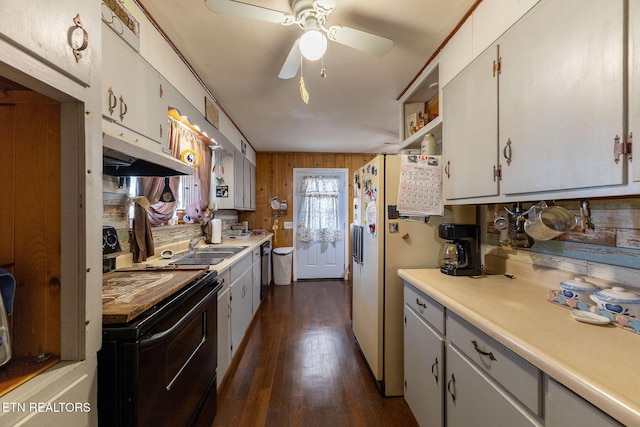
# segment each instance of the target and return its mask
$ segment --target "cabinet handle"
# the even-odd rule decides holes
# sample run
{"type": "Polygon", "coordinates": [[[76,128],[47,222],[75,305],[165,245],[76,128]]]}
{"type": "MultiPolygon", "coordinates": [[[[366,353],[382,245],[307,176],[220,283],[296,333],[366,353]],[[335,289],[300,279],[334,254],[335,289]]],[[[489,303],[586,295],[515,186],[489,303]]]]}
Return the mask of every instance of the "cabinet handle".
{"type": "Polygon", "coordinates": [[[481,350],[478,346],[477,342],[474,340],[471,341],[474,347],[474,348],[479,354],[484,356],[488,356],[490,360],[494,361],[498,361],[497,360],[493,354],[492,352],[485,352],[481,350]]]}
{"type": "Polygon", "coordinates": [[[162,139],[163,136],[163,127],[160,123],[159,128],[159,134],[162,139]]]}
{"type": "Polygon", "coordinates": [[[82,52],[88,47],[89,39],[87,31],[84,28],[78,13],[73,19],[73,21],[76,27],[72,31],[72,32],[79,28],[83,34],[83,41],[80,47],[73,47],[72,45],[72,50],[75,57],[77,64],[82,57],[82,52]]]}
{"type": "Polygon", "coordinates": [[[416,303],[418,306],[426,309],[427,307],[426,303],[422,303],[417,297],[416,299],[416,303]]]}
{"type": "Polygon", "coordinates": [[[119,99],[120,101],[120,119],[122,122],[124,117],[127,113],[128,109],[127,105],[124,101],[122,94],[119,99]]]}
{"type": "Polygon", "coordinates": [[[448,179],[449,177],[450,179],[450,161],[447,161],[447,163],[445,167],[444,166],[444,171],[448,179]]]}
{"type": "Polygon", "coordinates": [[[436,356],[435,361],[432,365],[431,370],[432,374],[435,378],[435,380],[436,384],[437,384],[439,380],[438,371],[439,363],[437,358],[436,356]]]}
{"type": "Polygon", "coordinates": [[[509,166],[511,162],[512,158],[512,151],[511,146],[512,142],[509,137],[507,141],[505,146],[503,150],[503,155],[506,160],[507,165],[509,166]]]}
{"type": "Polygon", "coordinates": [[[452,372],[451,377],[447,384],[447,390],[451,396],[454,403],[455,403],[456,398],[455,387],[455,378],[453,373],[452,372]]]}
{"type": "Polygon", "coordinates": [[[108,109],[111,115],[112,115],[115,108],[117,104],[117,99],[113,92],[111,86],[108,90],[109,97],[108,100],[108,109]]]}

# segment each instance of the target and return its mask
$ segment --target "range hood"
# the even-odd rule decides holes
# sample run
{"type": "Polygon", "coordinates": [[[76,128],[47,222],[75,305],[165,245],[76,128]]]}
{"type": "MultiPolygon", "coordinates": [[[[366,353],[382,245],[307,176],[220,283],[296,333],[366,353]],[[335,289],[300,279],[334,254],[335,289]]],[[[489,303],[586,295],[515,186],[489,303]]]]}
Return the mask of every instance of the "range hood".
{"type": "MultiPolygon", "coordinates": [[[[103,140],[103,171],[104,175],[119,176],[162,177],[193,174],[194,168],[167,154],[148,148],[141,141],[143,137],[116,124],[104,121],[102,134],[103,140]]],[[[146,144],[158,144],[153,140],[145,140],[146,144]]]]}

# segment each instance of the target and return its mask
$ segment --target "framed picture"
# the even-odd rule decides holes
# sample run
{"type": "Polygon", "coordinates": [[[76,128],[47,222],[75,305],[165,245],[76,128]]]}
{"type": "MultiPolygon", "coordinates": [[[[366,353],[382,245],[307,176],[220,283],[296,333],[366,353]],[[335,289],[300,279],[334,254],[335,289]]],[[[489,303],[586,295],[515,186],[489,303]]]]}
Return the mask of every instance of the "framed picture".
{"type": "Polygon", "coordinates": [[[220,186],[216,186],[216,197],[223,198],[228,198],[228,186],[226,185],[218,185],[220,186]]]}
{"type": "Polygon", "coordinates": [[[406,129],[405,133],[406,137],[413,135],[415,126],[417,125],[418,119],[418,113],[414,113],[406,117],[406,129]]]}
{"type": "Polygon", "coordinates": [[[205,114],[206,120],[218,129],[219,129],[219,113],[218,109],[212,101],[205,96],[205,114]]]}

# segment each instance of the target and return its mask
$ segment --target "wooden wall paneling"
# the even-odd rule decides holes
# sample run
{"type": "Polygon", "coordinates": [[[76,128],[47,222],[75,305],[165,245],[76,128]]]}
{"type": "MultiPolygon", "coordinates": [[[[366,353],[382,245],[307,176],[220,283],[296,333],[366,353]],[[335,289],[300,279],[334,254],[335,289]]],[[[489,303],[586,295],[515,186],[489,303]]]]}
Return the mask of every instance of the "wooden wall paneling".
{"type": "Polygon", "coordinates": [[[60,195],[62,190],[60,186],[60,105],[43,105],[31,104],[17,106],[16,137],[16,193],[14,199],[16,206],[16,226],[15,257],[16,261],[15,274],[18,284],[16,291],[14,314],[15,335],[14,348],[16,355],[60,354],[60,286],[61,282],[60,249],[61,245],[60,212],[60,195]]]}
{"type": "Polygon", "coordinates": [[[326,153],[257,153],[256,166],[256,212],[239,212],[239,221],[249,221],[250,228],[264,228],[271,232],[275,219],[269,206],[271,198],[275,196],[287,201],[289,207],[286,216],[278,218],[278,229],[274,237],[274,247],[293,246],[293,230],[284,230],[284,221],[293,221],[293,200],[294,196],[293,179],[293,168],[349,168],[349,223],[353,220],[351,201],[353,197],[353,173],[376,155],[373,154],[326,153]]]}
{"type": "Polygon", "coordinates": [[[5,194],[3,203],[3,207],[0,211],[0,266],[11,271],[14,261],[14,242],[15,198],[15,163],[14,159],[15,153],[15,105],[0,105],[0,166],[0,182],[3,188],[5,194]]]}

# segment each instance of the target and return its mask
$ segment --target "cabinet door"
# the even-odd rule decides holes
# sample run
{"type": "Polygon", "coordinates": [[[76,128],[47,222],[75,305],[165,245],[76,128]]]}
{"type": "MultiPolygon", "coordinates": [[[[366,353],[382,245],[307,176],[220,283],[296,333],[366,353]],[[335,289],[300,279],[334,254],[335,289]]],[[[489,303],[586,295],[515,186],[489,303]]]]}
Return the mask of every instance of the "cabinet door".
{"type": "Polygon", "coordinates": [[[222,292],[218,294],[218,305],[217,309],[218,323],[218,351],[217,382],[217,386],[219,386],[230,364],[231,358],[230,303],[230,289],[226,288],[222,292]]]}
{"type": "Polygon", "coordinates": [[[623,137],[623,93],[624,25],[623,0],[594,0],[587,3],[581,0],[547,1],[539,3],[499,40],[502,64],[499,82],[500,130],[500,148],[503,179],[501,187],[502,194],[511,194],[573,189],[623,184],[625,180],[623,162],[615,163],[612,156],[615,136],[623,137]]]}
{"type": "Polygon", "coordinates": [[[448,427],[466,427],[470,426],[481,427],[508,426],[512,427],[525,426],[541,426],[540,422],[535,420],[533,416],[511,402],[511,398],[496,384],[462,356],[455,347],[448,345],[446,349],[446,388],[445,392],[447,423],[448,427]]]}
{"type": "MultiPolygon", "coordinates": [[[[629,101],[629,133],[635,134],[636,138],[640,138],[640,3],[632,0],[629,4],[629,17],[628,21],[630,42],[629,43],[629,101]]],[[[637,160],[629,163],[632,170],[632,180],[635,182],[640,182],[640,161],[637,160]]]]}
{"type": "Polygon", "coordinates": [[[442,426],[444,421],[443,403],[444,365],[444,340],[437,334],[411,309],[405,304],[404,313],[405,319],[404,342],[404,398],[418,422],[422,426],[442,426]]]}
{"type": "Polygon", "coordinates": [[[250,171],[250,203],[249,207],[252,211],[256,209],[256,168],[253,164],[249,163],[250,171]]]}
{"type": "Polygon", "coordinates": [[[64,0],[53,2],[46,0],[31,0],[27,1],[11,0],[0,0],[0,8],[3,18],[0,27],[0,35],[9,39],[33,55],[43,60],[73,79],[87,86],[91,85],[91,62],[98,60],[99,51],[94,48],[95,42],[100,36],[100,3],[93,1],[64,0]],[[73,48],[82,48],[86,37],[86,48],[78,52],[82,56],[77,59],[73,48]],[[73,21],[77,15],[80,20],[81,28],[73,21]]]}
{"type": "Polygon", "coordinates": [[[497,146],[498,142],[498,121],[497,90],[498,80],[493,71],[493,64],[497,57],[497,48],[494,46],[489,48],[468,66],[443,89],[443,150],[445,170],[444,183],[444,195],[447,200],[454,200],[475,197],[494,196],[498,194],[498,180],[494,178],[494,170],[498,164],[497,146]]]}
{"type": "Polygon", "coordinates": [[[546,377],[545,414],[545,427],[563,427],[573,425],[583,427],[591,427],[622,426],[622,425],[594,406],[550,378],[546,377]]]}
{"type": "Polygon", "coordinates": [[[252,279],[252,312],[254,316],[259,307],[261,301],[260,297],[261,285],[261,271],[261,248],[257,248],[253,250],[252,279]]]}
{"type": "Polygon", "coordinates": [[[245,209],[250,209],[252,201],[251,191],[252,189],[251,184],[251,169],[252,165],[246,157],[243,160],[243,205],[245,209]]]}
{"type": "Polygon", "coordinates": [[[244,157],[240,151],[236,149],[234,152],[234,195],[234,206],[237,208],[244,209],[244,157]]]}
{"type": "Polygon", "coordinates": [[[252,279],[251,266],[230,286],[231,326],[231,342],[232,346],[231,351],[233,356],[237,350],[242,341],[243,337],[252,317],[252,300],[251,277],[252,279]]]}
{"type": "Polygon", "coordinates": [[[160,150],[168,145],[167,125],[168,107],[167,103],[164,99],[164,90],[161,77],[139,54],[132,49],[110,28],[103,24],[103,63],[102,112],[103,116],[150,139],[142,139],[151,149],[160,150]]]}

